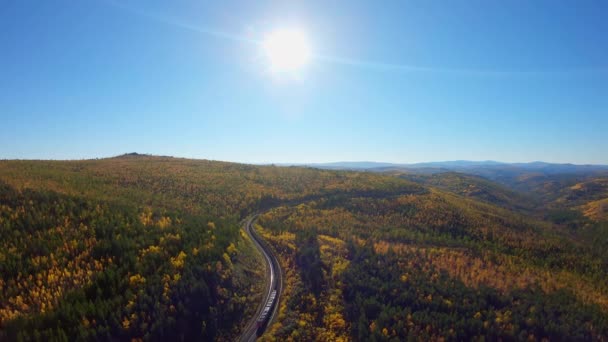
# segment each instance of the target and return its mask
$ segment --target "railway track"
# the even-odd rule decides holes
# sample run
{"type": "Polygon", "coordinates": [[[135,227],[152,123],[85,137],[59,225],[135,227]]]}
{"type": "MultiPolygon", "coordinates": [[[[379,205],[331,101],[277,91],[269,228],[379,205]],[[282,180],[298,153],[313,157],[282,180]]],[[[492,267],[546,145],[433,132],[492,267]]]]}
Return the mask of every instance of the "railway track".
{"type": "Polygon", "coordinates": [[[239,341],[246,342],[254,341],[264,333],[265,329],[270,325],[275,318],[278,311],[278,305],[282,288],[282,273],[278,261],[264,240],[257,234],[253,228],[253,224],[258,216],[257,214],[248,218],[245,222],[244,229],[256,247],[263,256],[266,264],[267,285],[265,288],[264,296],[255,314],[247,324],[239,341]]]}

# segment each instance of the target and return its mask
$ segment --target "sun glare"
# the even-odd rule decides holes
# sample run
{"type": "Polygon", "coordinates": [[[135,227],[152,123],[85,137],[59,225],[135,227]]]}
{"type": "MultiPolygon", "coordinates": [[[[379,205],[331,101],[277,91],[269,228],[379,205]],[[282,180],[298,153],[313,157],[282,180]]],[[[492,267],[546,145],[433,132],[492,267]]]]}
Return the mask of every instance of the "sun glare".
{"type": "Polygon", "coordinates": [[[311,52],[306,35],[300,31],[288,29],[283,29],[274,31],[267,35],[263,42],[263,47],[264,53],[268,59],[270,64],[271,70],[275,72],[294,72],[306,65],[309,61],[311,56],[311,52]]]}

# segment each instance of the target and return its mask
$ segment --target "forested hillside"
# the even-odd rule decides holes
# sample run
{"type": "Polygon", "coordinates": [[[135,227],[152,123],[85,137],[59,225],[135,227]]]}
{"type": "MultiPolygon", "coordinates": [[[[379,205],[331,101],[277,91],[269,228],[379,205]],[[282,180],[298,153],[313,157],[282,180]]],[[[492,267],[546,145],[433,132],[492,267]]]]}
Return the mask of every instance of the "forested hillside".
{"type": "Polygon", "coordinates": [[[530,194],[515,191],[504,186],[488,180],[479,176],[470,175],[461,173],[451,172],[428,174],[416,174],[395,172],[394,174],[399,177],[405,179],[429,186],[440,188],[459,195],[472,198],[502,207],[517,210],[530,211],[541,203],[530,194]]]}
{"type": "Polygon", "coordinates": [[[238,223],[232,218],[194,216],[185,212],[175,212],[156,207],[139,207],[79,198],[50,191],[18,190],[3,184],[0,196],[1,252],[0,315],[2,330],[8,340],[37,339],[72,339],[151,337],[167,338],[174,336],[213,338],[233,334],[231,322],[238,321],[246,308],[248,289],[234,278],[232,260],[241,256],[238,223]]]}
{"type": "Polygon", "coordinates": [[[320,197],[326,194],[365,194],[377,196],[424,191],[421,187],[398,179],[345,172],[329,172],[299,168],[259,167],[240,164],[136,155],[127,155],[116,158],[81,161],[0,161],[0,339],[10,340],[49,339],[163,338],[176,337],[232,340],[237,335],[243,322],[255,309],[263,279],[263,268],[248,242],[240,232],[240,220],[250,213],[281,202],[320,197]]]}
{"type": "Polygon", "coordinates": [[[608,333],[608,228],[593,203],[604,200],[602,182],[571,184],[550,200],[584,212],[582,221],[560,221],[548,213],[539,216],[530,198],[481,178],[455,174],[445,178],[405,179],[391,175],[291,167],[261,166],[130,154],[115,158],[80,161],[0,161],[0,340],[90,340],[173,339],[234,340],[260,300],[264,271],[260,258],[241,229],[242,220],[252,213],[262,212],[256,228],[278,255],[286,277],[277,320],[262,338],[268,340],[419,340],[440,339],[466,340],[476,337],[519,339],[607,339],[608,333]]]}
{"type": "Polygon", "coordinates": [[[549,224],[495,207],[436,190],[425,194],[397,196],[389,198],[356,197],[345,199],[328,198],[290,207],[275,208],[261,217],[260,228],[273,243],[287,272],[287,293],[290,299],[281,308],[282,318],[270,329],[276,340],[299,339],[307,340],[315,336],[325,336],[329,340],[439,340],[443,339],[464,340],[486,337],[524,340],[557,339],[605,339],[608,333],[608,253],[608,234],[605,226],[591,234],[602,242],[594,243],[590,236],[573,238],[549,224]]]}
{"type": "Polygon", "coordinates": [[[499,184],[479,176],[453,172],[448,172],[429,174],[393,171],[387,173],[427,186],[439,188],[462,196],[469,197],[515,211],[539,217],[561,226],[565,226],[574,230],[586,227],[592,227],[599,223],[608,221],[608,177],[596,172],[589,173],[545,174],[525,172],[503,179],[504,184],[499,184]]]}

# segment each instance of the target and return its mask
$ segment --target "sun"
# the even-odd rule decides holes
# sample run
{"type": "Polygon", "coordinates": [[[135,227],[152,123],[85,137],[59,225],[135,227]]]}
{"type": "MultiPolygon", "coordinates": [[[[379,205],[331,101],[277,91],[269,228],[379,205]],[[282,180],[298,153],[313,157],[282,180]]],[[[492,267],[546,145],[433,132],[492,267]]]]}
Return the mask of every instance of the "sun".
{"type": "Polygon", "coordinates": [[[310,62],[311,55],[311,51],[307,37],[303,32],[293,29],[280,29],[269,33],[265,38],[262,45],[264,53],[270,63],[270,67],[273,72],[296,72],[310,62]]]}

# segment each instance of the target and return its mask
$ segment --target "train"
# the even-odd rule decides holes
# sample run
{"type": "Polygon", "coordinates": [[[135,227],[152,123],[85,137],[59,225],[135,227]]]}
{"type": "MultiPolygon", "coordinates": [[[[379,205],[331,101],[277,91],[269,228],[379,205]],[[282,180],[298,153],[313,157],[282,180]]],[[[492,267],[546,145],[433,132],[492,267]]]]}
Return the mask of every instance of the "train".
{"type": "Polygon", "coordinates": [[[272,290],[264,308],[258,317],[256,324],[256,333],[258,337],[264,333],[277,301],[277,290],[272,290]]]}

